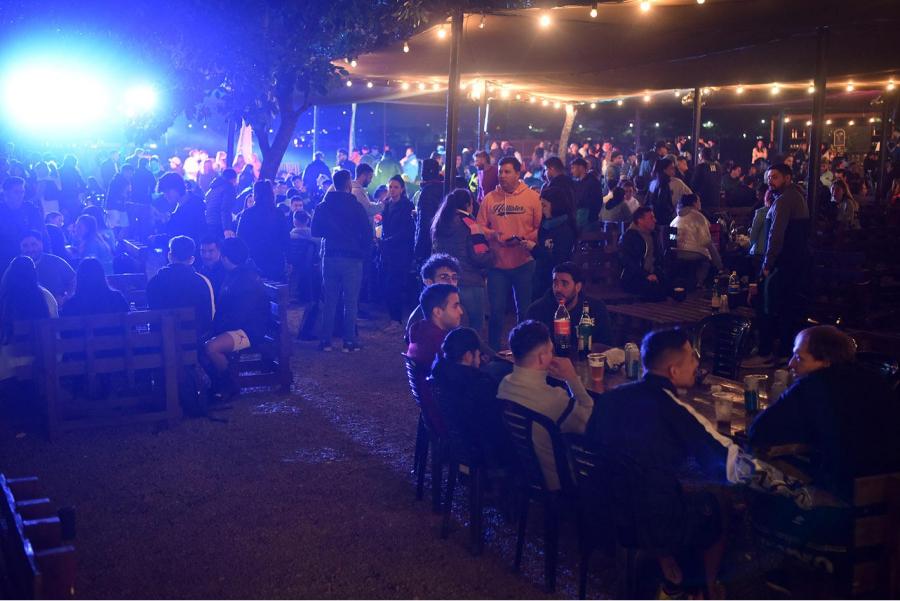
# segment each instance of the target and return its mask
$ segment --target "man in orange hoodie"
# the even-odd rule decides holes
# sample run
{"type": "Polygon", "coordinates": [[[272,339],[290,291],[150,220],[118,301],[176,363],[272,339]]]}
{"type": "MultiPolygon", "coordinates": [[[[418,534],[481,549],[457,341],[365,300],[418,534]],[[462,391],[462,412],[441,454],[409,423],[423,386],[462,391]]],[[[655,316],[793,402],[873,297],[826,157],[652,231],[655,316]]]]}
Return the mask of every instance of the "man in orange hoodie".
{"type": "Polygon", "coordinates": [[[526,310],[532,300],[532,281],[535,265],[531,252],[537,242],[542,215],[539,195],[520,181],[521,164],[515,157],[506,157],[499,162],[499,185],[484,196],[477,218],[478,223],[486,229],[494,258],[493,266],[488,272],[487,289],[490,306],[489,345],[499,351],[505,316],[507,298],[511,288],[515,296],[517,321],[522,322],[526,310]]]}

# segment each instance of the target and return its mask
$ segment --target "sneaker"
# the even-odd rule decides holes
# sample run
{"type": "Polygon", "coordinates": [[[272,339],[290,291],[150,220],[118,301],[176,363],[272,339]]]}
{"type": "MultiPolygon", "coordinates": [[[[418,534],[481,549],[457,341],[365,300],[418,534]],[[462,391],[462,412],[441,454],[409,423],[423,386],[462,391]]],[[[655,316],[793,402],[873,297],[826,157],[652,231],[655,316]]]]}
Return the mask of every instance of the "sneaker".
{"type": "Polygon", "coordinates": [[[343,345],[342,352],[346,353],[357,352],[361,351],[361,347],[359,343],[353,342],[345,342],[343,345]]]}
{"type": "Polygon", "coordinates": [[[326,343],[327,342],[320,342],[318,346],[318,350],[325,352],[332,352],[333,348],[330,342],[326,343]]]}
{"type": "Polygon", "coordinates": [[[775,358],[771,355],[765,356],[757,356],[748,358],[741,362],[741,368],[752,369],[774,366],[775,358]]]}

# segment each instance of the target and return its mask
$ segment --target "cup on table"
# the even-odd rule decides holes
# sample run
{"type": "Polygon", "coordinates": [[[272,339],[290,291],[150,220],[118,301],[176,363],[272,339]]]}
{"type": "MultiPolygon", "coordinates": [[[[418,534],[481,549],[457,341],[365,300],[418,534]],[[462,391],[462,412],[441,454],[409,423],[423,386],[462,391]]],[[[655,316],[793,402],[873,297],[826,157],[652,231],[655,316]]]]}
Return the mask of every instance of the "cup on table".
{"type": "Polygon", "coordinates": [[[732,413],[732,394],[725,392],[714,392],[713,394],[717,429],[722,432],[730,432],[732,413]]]}
{"type": "Polygon", "coordinates": [[[673,289],[673,296],[675,301],[680,302],[686,300],[686,292],[685,288],[681,287],[677,287],[673,289]]]}
{"type": "Polygon", "coordinates": [[[588,353],[588,362],[590,367],[591,381],[598,383],[604,381],[606,366],[606,353],[588,353]]]}

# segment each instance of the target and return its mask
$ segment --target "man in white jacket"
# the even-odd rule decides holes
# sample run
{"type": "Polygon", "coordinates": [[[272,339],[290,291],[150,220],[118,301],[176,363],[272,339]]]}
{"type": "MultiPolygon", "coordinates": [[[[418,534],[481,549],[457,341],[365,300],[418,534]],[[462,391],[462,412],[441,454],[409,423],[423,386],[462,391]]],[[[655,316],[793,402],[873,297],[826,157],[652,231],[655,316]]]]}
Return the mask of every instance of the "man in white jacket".
{"type": "Polygon", "coordinates": [[[718,271],[723,271],[723,265],[717,248],[711,238],[709,220],[701,213],[701,200],[696,194],[687,194],[682,196],[678,206],[678,214],[669,225],[677,229],[677,247],[679,260],[686,261],[697,261],[696,277],[698,286],[702,285],[708,275],[710,264],[714,265],[718,271]]]}

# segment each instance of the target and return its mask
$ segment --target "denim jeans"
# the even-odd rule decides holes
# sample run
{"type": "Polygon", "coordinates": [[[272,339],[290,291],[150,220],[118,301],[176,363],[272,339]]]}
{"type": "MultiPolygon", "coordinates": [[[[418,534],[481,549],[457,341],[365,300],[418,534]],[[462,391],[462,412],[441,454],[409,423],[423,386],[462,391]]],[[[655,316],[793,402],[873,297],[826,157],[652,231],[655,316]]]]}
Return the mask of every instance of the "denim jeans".
{"type": "Polygon", "coordinates": [[[343,331],[343,343],[357,343],[356,326],[360,288],[362,279],[363,263],[360,259],[337,257],[325,257],[322,262],[324,307],[320,332],[320,340],[325,343],[330,343],[334,324],[336,310],[342,291],[344,300],[343,331]]]}
{"type": "Polygon", "coordinates": [[[484,312],[485,290],[484,286],[460,286],[459,291],[460,301],[462,305],[464,313],[463,318],[469,326],[481,335],[481,331],[484,321],[484,312]]]}
{"type": "Polygon", "coordinates": [[[489,345],[496,350],[500,350],[500,339],[503,331],[506,309],[506,301],[511,288],[514,293],[517,322],[521,322],[531,301],[535,262],[532,260],[519,267],[512,269],[499,269],[493,268],[489,270],[487,280],[487,289],[490,306],[489,345]]]}

